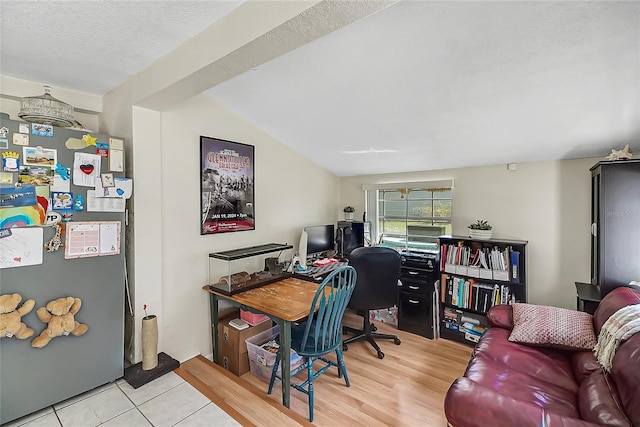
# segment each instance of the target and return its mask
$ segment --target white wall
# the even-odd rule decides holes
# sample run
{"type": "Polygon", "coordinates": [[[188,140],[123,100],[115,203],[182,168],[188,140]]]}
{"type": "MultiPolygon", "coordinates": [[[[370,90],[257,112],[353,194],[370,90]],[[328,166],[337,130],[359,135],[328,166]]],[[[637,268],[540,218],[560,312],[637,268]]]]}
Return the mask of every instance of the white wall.
{"type": "MultiPolygon", "coordinates": [[[[163,292],[161,349],[180,361],[184,361],[198,354],[210,356],[212,351],[208,296],[202,287],[208,283],[208,253],[217,251],[272,242],[297,244],[302,226],[320,223],[333,223],[338,220],[339,179],[240,118],[223,109],[206,96],[197,96],[162,113],[160,139],[155,146],[161,151],[161,164],[152,165],[161,169],[161,209],[157,214],[161,219],[161,228],[156,231],[162,235],[162,259],[144,260],[148,267],[161,270],[161,283],[146,284],[138,273],[136,292],[139,306],[145,293],[163,292]],[[255,146],[255,230],[202,236],[199,229],[200,207],[200,148],[199,139],[201,135],[235,141],[255,146]]],[[[158,188],[137,188],[137,192],[158,192],[158,188]]],[[[145,162],[144,153],[136,156],[136,164],[145,162]]],[[[142,268],[141,260],[136,258],[136,270],[142,268]]],[[[138,217],[137,222],[146,220],[138,217]]]]}
{"type": "Polygon", "coordinates": [[[356,214],[360,216],[364,208],[364,195],[361,184],[404,182],[443,179],[454,179],[452,226],[454,235],[467,235],[467,226],[477,219],[486,219],[492,224],[495,237],[523,239],[528,241],[527,256],[528,302],[570,308],[576,308],[574,281],[590,282],[590,168],[600,159],[578,159],[562,161],[519,163],[516,171],[508,171],[506,165],[355,177],[341,178],[340,206],[350,204],[356,207],[356,214]]]}

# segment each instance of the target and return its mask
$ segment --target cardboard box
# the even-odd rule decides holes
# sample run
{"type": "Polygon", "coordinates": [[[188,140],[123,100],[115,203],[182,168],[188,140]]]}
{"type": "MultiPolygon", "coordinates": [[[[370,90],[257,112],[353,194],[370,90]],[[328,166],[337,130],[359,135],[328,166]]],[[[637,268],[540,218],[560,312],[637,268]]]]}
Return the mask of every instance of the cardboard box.
{"type": "Polygon", "coordinates": [[[223,367],[236,375],[240,376],[249,371],[249,365],[248,352],[246,344],[246,339],[270,329],[272,325],[271,319],[242,330],[238,330],[228,325],[229,321],[235,318],[239,318],[239,314],[237,311],[234,315],[219,320],[218,327],[219,364],[223,367]]]}

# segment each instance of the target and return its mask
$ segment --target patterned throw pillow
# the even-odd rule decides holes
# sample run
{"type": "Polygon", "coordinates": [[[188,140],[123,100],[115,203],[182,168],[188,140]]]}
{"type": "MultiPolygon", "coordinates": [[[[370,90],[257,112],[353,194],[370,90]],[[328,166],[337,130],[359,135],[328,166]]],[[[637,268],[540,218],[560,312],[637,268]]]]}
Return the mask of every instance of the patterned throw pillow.
{"type": "Polygon", "coordinates": [[[551,347],[575,351],[592,350],[597,342],[593,328],[592,315],[583,312],[561,308],[546,306],[521,303],[512,304],[514,326],[509,337],[509,341],[529,345],[551,347]]]}

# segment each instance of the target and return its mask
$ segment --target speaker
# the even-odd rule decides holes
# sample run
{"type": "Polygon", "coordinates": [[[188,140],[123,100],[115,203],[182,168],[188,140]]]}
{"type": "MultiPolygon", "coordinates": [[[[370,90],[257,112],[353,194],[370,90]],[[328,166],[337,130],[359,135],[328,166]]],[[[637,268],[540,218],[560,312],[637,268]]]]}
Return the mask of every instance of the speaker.
{"type": "Polygon", "coordinates": [[[339,221],[336,236],[337,249],[341,258],[347,258],[355,248],[364,246],[364,222],[356,221],[339,221]]]}

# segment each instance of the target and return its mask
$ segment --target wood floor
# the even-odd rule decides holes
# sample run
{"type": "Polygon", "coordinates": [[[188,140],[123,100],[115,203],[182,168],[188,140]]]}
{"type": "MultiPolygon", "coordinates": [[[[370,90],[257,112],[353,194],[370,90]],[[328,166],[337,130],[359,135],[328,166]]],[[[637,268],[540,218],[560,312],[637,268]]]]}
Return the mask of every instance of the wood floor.
{"type": "MultiPolygon", "coordinates": [[[[351,344],[343,355],[352,387],[347,388],[343,379],[337,377],[335,368],[323,374],[315,382],[315,418],[313,424],[308,422],[307,396],[294,389],[291,390],[291,409],[287,410],[281,404],[281,389],[277,384],[271,396],[266,394],[267,384],[250,373],[237,377],[200,356],[183,363],[176,372],[197,388],[244,426],[296,426],[300,425],[333,426],[446,426],[443,408],[444,395],[452,381],[463,374],[471,354],[472,347],[443,339],[431,340],[396,329],[386,324],[376,323],[379,332],[397,334],[403,343],[397,347],[392,340],[378,340],[386,357],[380,361],[369,344],[363,341],[351,344]]],[[[345,325],[360,326],[361,318],[347,314],[345,325]]]]}

